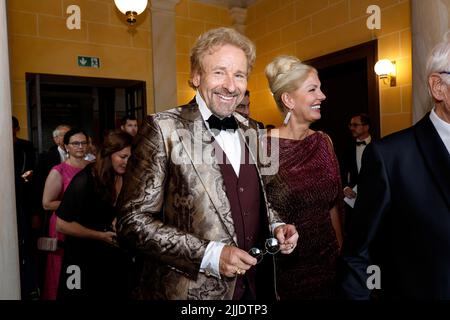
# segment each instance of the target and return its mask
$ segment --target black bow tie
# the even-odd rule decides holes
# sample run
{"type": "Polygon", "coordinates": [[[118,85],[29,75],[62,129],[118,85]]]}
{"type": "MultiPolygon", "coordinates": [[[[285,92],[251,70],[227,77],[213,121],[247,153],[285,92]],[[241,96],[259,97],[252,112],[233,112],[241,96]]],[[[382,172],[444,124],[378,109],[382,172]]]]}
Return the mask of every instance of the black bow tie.
{"type": "Polygon", "coordinates": [[[225,130],[233,130],[233,133],[238,127],[238,126],[234,116],[227,117],[222,119],[220,119],[216,116],[213,114],[206,120],[209,124],[210,129],[225,130]]]}
{"type": "Polygon", "coordinates": [[[367,145],[366,141],[356,141],[356,145],[359,146],[363,145],[367,145]]]}

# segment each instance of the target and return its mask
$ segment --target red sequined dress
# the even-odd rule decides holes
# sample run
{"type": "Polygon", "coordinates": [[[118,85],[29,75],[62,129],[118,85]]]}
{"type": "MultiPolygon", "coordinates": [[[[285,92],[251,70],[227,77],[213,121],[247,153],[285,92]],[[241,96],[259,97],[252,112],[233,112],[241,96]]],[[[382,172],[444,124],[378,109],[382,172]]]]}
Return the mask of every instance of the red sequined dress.
{"type": "Polygon", "coordinates": [[[295,225],[299,234],[298,244],[294,252],[289,255],[277,254],[277,290],[281,299],[328,299],[336,297],[336,273],[339,248],[336,236],[330,217],[330,209],[337,204],[340,213],[343,213],[342,194],[338,162],[327,134],[316,132],[302,140],[295,140],[279,138],[269,138],[279,140],[279,170],[277,174],[265,177],[265,183],[268,199],[272,206],[279,214],[283,221],[295,225]]]}

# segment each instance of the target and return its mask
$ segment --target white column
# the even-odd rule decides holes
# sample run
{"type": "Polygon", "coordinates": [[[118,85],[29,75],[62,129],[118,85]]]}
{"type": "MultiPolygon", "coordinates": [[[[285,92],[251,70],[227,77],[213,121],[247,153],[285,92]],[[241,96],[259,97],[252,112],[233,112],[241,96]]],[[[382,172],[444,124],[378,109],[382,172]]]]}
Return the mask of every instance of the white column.
{"type": "Polygon", "coordinates": [[[246,23],[247,9],[238,7],[234,7],[230,9],[229,10],[230,14],[233,20],[233,28],[238,31],[242,34],[245,34],[246,23]]]}
{"type": "Polygon", "coordinates": [[[151,0],[152,29],[152,42],[153,64],[153,74],[154,100],[155,112],[162,111],[177,106],[177,89],[176,66],[176,47],[175,24],[175,6],[180,0],[151,0]]]}
{"type": "Polygon", "coordinates": [[[0,151],[0,168],[2,175],[0,186],[0,300],[9,300],[20,299],[20,283],[19,264],[18,247],[17,224],[15,201],[14,172],[13,147],[11,111],[11,98],[8,47],[6,0],[0,0],[0,70],[3,70],[0,74],[0,151]]]}
{"type": "Polygon", "coordinates": [[[436,44],[442,40],[445,33],[449,28],[450,0],[411,0],[412,12],[411,26],[412,34],[412,55],[413,77],[413,104],[412,108],[413,118],[413,123],[415,123],[423,117],[431,108],[432,103],[427,91],[427,85],[426,64],[429,53],[436,44]]]}

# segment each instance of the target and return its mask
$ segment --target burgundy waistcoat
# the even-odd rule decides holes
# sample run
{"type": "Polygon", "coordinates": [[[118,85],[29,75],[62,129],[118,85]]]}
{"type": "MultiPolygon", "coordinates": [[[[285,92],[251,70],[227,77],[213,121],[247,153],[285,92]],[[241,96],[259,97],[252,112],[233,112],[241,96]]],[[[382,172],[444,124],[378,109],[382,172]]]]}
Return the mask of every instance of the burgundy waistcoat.
{"type": "MultiPolygon", "coordinates": [[[[243,148],[244,157],[245,161],[241,161],[239,177],[237,177],[233,168],[225,154],[219,146],[215,142],[216,154],[223,177],[227,196],[230,202],[232,215],[239,248],[243,250],[248,251],[259,243],[264,236],[264,231],[268,228],[265,213],[265,206],[261,204],[261,189],[258,175],[255,164],[249,162],[249,153],[246,147],[243,148]]],[[[246,297],[256,298],[255,277],[255,267],[252,267],[243,277],[238,275],[233,299],[236,300],[246,297]]]]}

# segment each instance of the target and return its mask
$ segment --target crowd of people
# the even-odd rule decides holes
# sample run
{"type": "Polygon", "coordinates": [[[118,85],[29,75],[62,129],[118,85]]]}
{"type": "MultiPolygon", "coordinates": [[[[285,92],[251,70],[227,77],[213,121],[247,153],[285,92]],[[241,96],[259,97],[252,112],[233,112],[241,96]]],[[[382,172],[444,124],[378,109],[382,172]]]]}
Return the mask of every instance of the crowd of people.
{"type": "MultiPolygon", "coordinates": [[[[292,56],[278,56],[266,66],[265,72],[273,98],[284,120],[280,127],[263,130],[264,126],[250,118],[248,79],[255,61],[255,45],[247,38],[229,27],[208,30],[198,38],[191,51],[191,85],[197,94],[188,104],[148,116],[139,126],[135,117],[124,118],[118,131],[109,132],[102,143],[87,157],[90,137],[82,130],[64,125],[57,126],[53,135],[55,146],[34,164],[32,146],[16,137],[19,122],[13,120],[16,191],[23,196],[31,179],[33,199],[43,204],[36,223],[55,244],[46,246],[45,260],[20,267],[24,288],[43,288],[40,299],[135,299],[260,300],[407,298],[428,298],[449,299],[450,204],[450,41],[447,37],[431,53],[427,67],[427,81],[433,102],[433,109],[413,127],[376,141],[370,135],[371,119],[365,114],[354,114],[347,124],[355,140],[340,162],[335,154],[332,139],[324,132],[312,130],[310,126],[321,118],[321,105],[325,98],[317,70],[292,56]],[[382,271],[383,286],[368,287],[369,267],[375,265],[382,271]]],[[[19,230],[27,230],[24,214],[25,197],[18,197],[19,230]]],[[[30,247],[20,246],[21,255],[27,256],[30,247]]]]}

